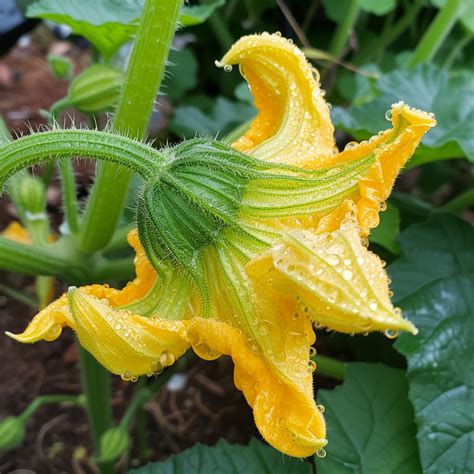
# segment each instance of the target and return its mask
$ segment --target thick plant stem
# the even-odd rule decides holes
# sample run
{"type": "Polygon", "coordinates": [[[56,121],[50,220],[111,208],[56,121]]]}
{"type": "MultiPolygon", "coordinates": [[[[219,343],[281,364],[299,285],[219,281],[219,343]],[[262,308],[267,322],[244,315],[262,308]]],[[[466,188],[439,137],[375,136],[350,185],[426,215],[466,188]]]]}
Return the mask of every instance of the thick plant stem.
{"type": "MultiPolygon", "coordinates": [[[[82,385],[86,400],[85,400],[91,434],[93,440],[96,447],[100,446],[100,439],[104,432],[112,426],[112,414],[110,400],[110,374],[84,349],[80,347],[80,357],[82,385]]],[[[100,474],[111,474],[114,472],[113,465],[109,463],[98,463],[99,470],[100,474]]],[[[101,453],[96,453],[99,457],[101,453]]]]}
{"type": "MultiPolygon", "coordinates": [[[[147,0],[144,7],[123,88],[113,123],[114,129],[119,132],[140,139],[144,137],[155,100],[165,69],[166,61],[175,30],[183,0],[147,0]]],[[[115,164],[105,163],[99,165],[96,182],[89,198],[83,219],[78,241],[79,247],[84,251],[92,253],[105,247],[114,233],[124,205],[132,175],[130,171],[115,164]]]]}
{"type": "Polygon", "coordinates": [[[70,160],[59,160],[58,165],[60,172],[63,195],[63,201],[65,217],[69,232],[74,235],[78,230],[78,212],[77,193],[76,186],[72,164],[70,160]]]}
{"type": "Polygon", "coordinates": [[[344,380],[345,374],[345,363],[335,359],[326,356],[318,355],[312,359],[316,362],[317,368],[317,373],[337,380],[344,380]]]}
{"type": "Polygon", "coordinates": [[[439,210],[442,212],[446,212],[459,213],[474,205],[474,189],[469,189],[454,198],[450,201],[443,205],[439,210]]]}
{"type": "Polygon", "coordinates": [[[51,249],[35,247],[15,242],[4,237],[0,237],[0,269],[32,275],[58,275],[62,277],[71,276],[71,261],[63,257],[51,249]]]}
{"type": "Polygon", "coordinates": [[[413,54],[408,65],[411,67],[421,63],[430,61],[432,59],[458,19],[461,12],[463,0],[447,0],[443,8],[438,13],[424,34],[413,54]]]}
{"type": "Polygon", "coordinates": [[[347,42],[347,40],[353,28],[358,16],[359,11],[358,0],[349,0],[349,5],[346,12],[344,19],[339,24],[333,37],[330,45],[329,50],[330,54],[339,58],[347,42]]]}

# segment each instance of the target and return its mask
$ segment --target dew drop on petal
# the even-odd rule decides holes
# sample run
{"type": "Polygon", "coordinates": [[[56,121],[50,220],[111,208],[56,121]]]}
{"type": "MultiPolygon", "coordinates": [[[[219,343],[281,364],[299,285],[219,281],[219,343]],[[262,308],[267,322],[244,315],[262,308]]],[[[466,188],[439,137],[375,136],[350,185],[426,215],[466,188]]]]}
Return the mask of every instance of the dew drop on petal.
{"type": "Polygon", "coordinates": [[[323,448],[321,448],[317,450],[316,454],[319,458],[323,458],[326,457],[326,450],[323,448]]]}
{"type": "Polygon", "coordinates": [[[387,338],[392,339],[396,338],[398,335],[398,331],[394,329],[386,329],[384,333],[387,338]]]}
{"type": "Polygon", "coordinates": [[[391,121],[393,116],[393,111],[390,109],[391,110],[387,110],[387,113],[386,111],[385,116],[386,120],[391,121]]]}
{"type": "Polygon", "coordinates": [[[342,273],[342,278],[343,276],[344,280],[349,281],[353,278],[353,272],[350,270],[345,269],[342,273]]]}
{"type": "Polygon", "coordinates": [[[314,347],[310,347],[309,351],[309,355],[310,357],[314,357],[315,356],[317,352],[315,348],[314,347]]]}
{"type": "Polygon", "coordinates": [[[317,407],[320,412],[323,413],[325,412],[325,408],[324,405],[320,404],[318,404],[317,407]]]}

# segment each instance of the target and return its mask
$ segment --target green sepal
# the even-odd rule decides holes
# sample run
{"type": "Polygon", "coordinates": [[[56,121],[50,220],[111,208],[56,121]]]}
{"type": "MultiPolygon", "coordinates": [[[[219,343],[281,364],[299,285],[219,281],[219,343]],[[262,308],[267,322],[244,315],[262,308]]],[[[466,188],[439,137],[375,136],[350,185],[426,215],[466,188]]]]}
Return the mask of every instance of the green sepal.
{"type": "Polygon", "coordinates": [[[100,440],[100,456],[99,461],[105,463],[114,462],[120,458],[127,450],[129,445],[129,436],[127,430],[121,426],[116,426],[105,431],[100,440]]]}
{"type": "Polygon", "coordinates": [[[13,449],[19,446],[23,442],[25,435],[25,425],[23,421],[20,417],[9,416],[0,421],[0,451],[8,451],[13,449]]]}

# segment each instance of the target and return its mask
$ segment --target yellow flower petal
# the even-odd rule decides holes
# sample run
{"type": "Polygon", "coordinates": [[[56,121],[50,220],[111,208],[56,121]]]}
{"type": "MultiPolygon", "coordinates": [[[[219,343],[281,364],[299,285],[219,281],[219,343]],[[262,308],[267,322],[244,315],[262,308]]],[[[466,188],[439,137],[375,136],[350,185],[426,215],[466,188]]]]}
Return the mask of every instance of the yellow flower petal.
{"type": "Polygon", "coordinates": [[[14,334],[10,332],[6,332],[5,334],[19,342],[26,343],[33,343],[40,340],[53,341],[59,337],[64,326],[75,327],[68,309],[68,304],[66,295],[64,295],[49,305],[35,316],[23,333],[19,334],[14,334]]]}
{"type": "MultiPolygon", "coordinates": [[[[64,327],[75,329],[75,323],[70,311],[67,296],[66,293],[39,312],[30,322],[25,331],[19,334],[14,334],[6,331],[6,335],[22,343],[33,343],[41,340],[52,341],[59,337],[64,327]]],[[[116,290],[100,285],[90,285],[82,288],[84,292],[94,295],[99,298],[106,298],[116,290]]]]}
{"type": "Polygon", "coordinates": [[[234,143],[235,147],[260,159],[302,165],[312,161],[320,165],[324,165],[324,158],[336,152],[333,135],[334,129],[330,119],[329,109],[320,90],[319,79],[315,78],[316,71],[309,64],[301,51],[288,40],[276,34],[263,33],[244,37],[237,41],[218,64],[224,66],[239,64],[241,73],[248,82],[259,113],[246,134],[234,143]]]}
{"type": "Polygon", "coordinates": [[[76,332],[83,347],[111,372],[121,375],[125,379],[133,379],[139,375],[160,372],[165,367],[173,364],[177,358],[181,356],[190,345],[185,338],[185,333],[183,323],[178,321],[166,321],[148,318],[131,314],[125,311],[119,311],[110,306],[106,299],[101,300],[78,289],[69,292],[69,304],[74,320],[76,332]]]}
{"type": "Polygon", "coordinates": [[[343,333],[364,333],[370,331],[384,331],[390,337],[396,336],[398,329],[416,334],[417,330],[412,323],[402,318],[400,310],[393,307],[391,303],[387,276],[384,270],[382,261],[362,245],[359,230],[353,219],[346,218],[337,231],[316,235],[307,231],[288,233],[279,244],[273,247],[271,253],[276,272],[275,285],[283,293],[296,295],[303,312],[317,324],[343,333]]]}
{"type": "MultiPolygon", "coordinates": [[[[330,160],[327,164],[332,166],[338,163],[342,163],[373,154],[375,155],[376,160],[369,173],[362,178],[359,185],[360,197],[355,200],[358,220],[363,235],[367,235],[371,229],[377,226],[379,222],[379,212],[384,202],[388,198],[396,178],[402,167],[413,154],[424,134],[432,127],[436,125],[434,115],[411,108],[401,102],[391,106],[391,111],[393,127],[377,136],[373,137],[368,141],[346,147],[344,151],[330,160]]],[[[326,231],[335,229],[329,223],[335,224],[338,219],[330,218],[320,225],[318,231],[326,231]]],[[[342,214],[336,211],[340,217],[342,214]]]]}
{"type": "Polygon", "coordinates": [[[26,229],[19,224],[19,223],[14,221],[9,224],[0,235],[10,240],[20,243],[28,245],[32,243],[31,239],[26,229]]]}
{"type": "Polygon", "coordinates": [[[130,282],[121,290],[109,296],[109,300],[112,306],[123,307],[131,304],[146,297],[147,294],[152,290],[158,279],[156,272],[148,260],[139,240],[137,230],[135,229],[128,233],[128,242],[135,251],[136,255],[134,259],[136,278],[130,282]]]}
{"type": "Polygon", "coordinates": [[[235,363],[235,385],[243,391],[249,404],[253,407],[256,425],[264,438],[277,449],[293,456],[308,456],[326,444],[324,420],[315,403],[312,385],[313,365],[310,361],[309,351],[315,337],[310,322],[297,314],[297,305],[292,299],[275,291],[272,286],[271,276],[263,271],[248,275],[245,270],[245,263],[231,247],[222,248],[218,245],[216,255],[208,255],[208,262],[214,262],[207,270],[206,278],[210,279],[212,310],[210,319],[194,318],[187,321],[188,335],[195,351],[203,358],[214,358],[222,354],[230,355],[235,363]]]}

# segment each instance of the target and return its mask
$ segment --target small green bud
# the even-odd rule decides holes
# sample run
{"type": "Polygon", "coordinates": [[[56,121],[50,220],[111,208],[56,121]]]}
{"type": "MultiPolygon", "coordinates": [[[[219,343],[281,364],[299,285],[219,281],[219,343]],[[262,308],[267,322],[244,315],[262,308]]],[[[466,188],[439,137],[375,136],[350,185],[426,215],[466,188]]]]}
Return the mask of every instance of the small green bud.
{"type": "Polygon", "coordinates": [[[127,430],[120,426],[109,428],[102,436],[100,442],[100,462],[113,462],[119,459],[121,455],[125,453],[129,445],[129,436],[127,430]]]}
{"type": "Polygon", "coordinates": [[[25,427],[24,422],[20,419],[22,418],[10,416],[0,421],[0,451],[6,451],[11,450],[15,448],[21,444],[25,436],[25,427]]]}
{"type": "Polygon", "coordinates": [[[10,192],[15,205],[23,212],[27,213],[31,216],[41,216],[44,214],[46,206],[46,192],[44,184],[41,179],[26,172],[22,172],[10,180],[10,192]]]}
{"type": "Polygon", "coordinates": [[[65,79],[69,80],[72,76],[73,64],[69,58],[62,56],[54,55],[50,54],[47,58],[52,76],[59,79],[65,79]]]}
{"type": "Polygon", "coordinates": [[[71,82],[67,98],[58,102],[62,107],[71,106],[84,113],[96,113],[112,109],[116,105],[120,91],[123,75],[121,71],[110,66],[102,65],[93,65],[86,69],[71,82]]]}

